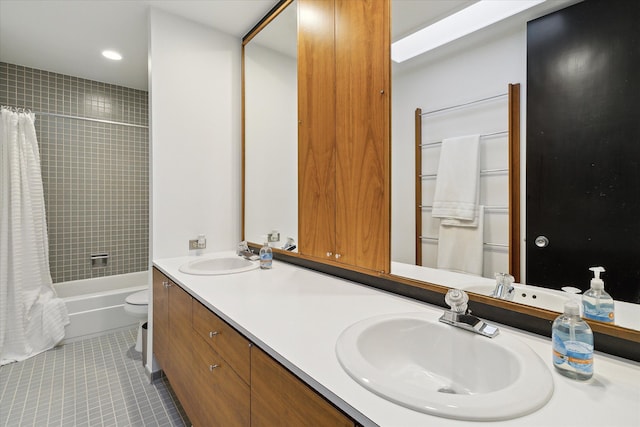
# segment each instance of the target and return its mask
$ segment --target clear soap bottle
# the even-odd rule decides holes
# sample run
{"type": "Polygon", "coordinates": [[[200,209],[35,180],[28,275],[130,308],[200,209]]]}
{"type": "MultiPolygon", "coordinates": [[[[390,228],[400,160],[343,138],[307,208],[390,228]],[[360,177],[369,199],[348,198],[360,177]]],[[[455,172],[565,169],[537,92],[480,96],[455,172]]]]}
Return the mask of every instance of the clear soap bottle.
{"type": "Polygon", "coordinates": [[[265,242],[259,253],[260,261],[260,269],[272,269],[273,252],[265,236],[265,242]]]}
{"type": "Polygon", "coordinates": [[[573,301],[568,301],[564,307],[564,312],[553,322],[552,329],[553,364],[556,370],[563,375],[573,379],[582,380],[589,380],[593,375],[593,334],[588,324],[581,318],[578,304],[573,301]]]}
{"type": "Polygon", "coordinates": [[[594,277],[591,281],[589,290],[584,293],[582,298],[583,316],[588,319],[611,323],[615,323],[614,300],[604,289],[604,283],[599,274],[605,271],[603,267],[591,267],[590,270],[594,272],[594,277]]]}

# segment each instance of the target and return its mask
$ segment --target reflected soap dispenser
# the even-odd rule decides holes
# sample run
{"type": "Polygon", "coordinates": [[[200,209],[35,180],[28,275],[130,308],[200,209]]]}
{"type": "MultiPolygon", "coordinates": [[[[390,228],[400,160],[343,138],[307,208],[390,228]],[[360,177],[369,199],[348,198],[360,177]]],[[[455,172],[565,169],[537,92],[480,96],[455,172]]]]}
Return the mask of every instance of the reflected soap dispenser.
{"type": "Polygon", "coordinates": [[[267,236],[264,236],[264,244],[259,253],[260,263],[260,269],[272,269],[273,252],[269,244],[267,236]]]}
{"type": "Polygon", "coordinates": [[[583,316],[588,319],[611,323],[615,322],[614,306],[614,302],[612,298],[604,289],[604,283],[599,274],[605,271],[603,267],[591,267],[590,269],[594,274],[594,278],[591,280],[590,289],[585,292],[582,298],[583,312],[583,316]]]}
{"type": "Polygon", "coordinates": [[[568,301],[564,307],[564,313],[555,319],[552,326],[552,346],[553,364],[556,370],[563,375],[573,379],[583,380],[587,380],[591,378],[593,374],[593,335],[589,326],[580,316],[579,305],[574,301],[568,301]]]}

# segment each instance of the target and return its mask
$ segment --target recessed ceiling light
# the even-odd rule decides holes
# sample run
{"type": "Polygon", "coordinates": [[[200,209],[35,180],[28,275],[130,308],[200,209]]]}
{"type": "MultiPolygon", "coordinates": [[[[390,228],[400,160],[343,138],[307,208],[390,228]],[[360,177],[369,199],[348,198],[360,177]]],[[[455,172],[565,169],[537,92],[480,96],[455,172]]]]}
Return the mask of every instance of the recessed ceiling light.
{"type": "Polygon", "coordinates": [[[402,62],[488,26],[544,2],[546,0],[482,0],[466,8],[410,35],[392,44],[392,61],[397,62],[402,62]]]}
{"type": "Polygon", "coordinates": [[[103,56],[109,59],[114,60],[120,60],[122,59],[122,55],[115,51],[111,50],[104,50],[102,53],[103,56]]]}

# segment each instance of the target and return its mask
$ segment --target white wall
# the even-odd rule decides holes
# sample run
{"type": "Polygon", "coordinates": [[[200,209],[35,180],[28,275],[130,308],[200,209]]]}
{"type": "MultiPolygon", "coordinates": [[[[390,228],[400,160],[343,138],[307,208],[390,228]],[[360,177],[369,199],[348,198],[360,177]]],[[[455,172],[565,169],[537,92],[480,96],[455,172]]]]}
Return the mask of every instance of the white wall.
{"type": "Polygon", "coordinates": [[[241,43],[239,39],[152,8],[150,16],[150,114],[152,173],[152,259],[188,255],[188,240],[204,233],[207,237],[207,251],[235,248],[241,234],[241,43]]]}
{"type": "Polygon", "coordinates": [[[280,231],[281,241],[272,245],[281,248],[289,236],[298,241],[298,163],[297,136],[298,130],[297,107],[297,60],[260,45],[253,39],[245,48],[245,168],[246,172],[245,191],[246,196],[245,215],[245,239],[255,243],[263,243],[262,236],[273,230],[280,231]]]}
{"type": "MultiPolygon", "coordinates": [[[[149,69],[151,165],[150,185],[151,197],[151,259],[189,255],[188,240],[204,233],[207,237],[207,252],[234,248],[241,236],[241,40],[176,16],[152,8],[149,17],[149,69]]],[[[153,332],[151,323],[148,330],[148,360],[152,360],[153,332]]],[[[153,372],[159,368],[153,363],[146,367],[153,372]]],[[[148,318],[153,316],[151,304],[148,318]]]]}
{"type": "MultiPolygon", "coordinates": [[[[521,118],[525,118],[526,68],[526,23],[469,37],[402,64],[396,64],[393,71],[392,144],[392,260],[414,264],[415,256],[414,112],[418,106],[424,112],[508,92],[508,83],[520,83],[522,102],[521,118]]],[[[507,97],[500,101],[483,104],[477,107],[461,109],[451,113],[440,114],[423,119],[423,142],[439,141],[443,138],[475,133],[488,133],[507,130],[507,97]]],[[[508,175],[481,178],[481,204],[494,205],[508,205],[508,175]],[[504,190],[494,192],[494,187],[504,190]]],[[[507,166],[507,138],[481,141],[481,169],[502,168],[507,166]]],[[[485,242],[508,243],[508,215],[504,212],[485,212],[485,242]]],[[[491,277],[498,271],[508,271],[508,251],[485,249],[485,275],[491,277]]],[[[436,173],[439,153],[438,148],[423,150],[423,173],[436,173]]],[[[437,223],[429,222],[430,212],[424,211],[423,235],[437,237],[437,223]]],[[[423,243],[423,259],[435,263],[436,243],[423,243]]],[[[425,180],[423,184],[423,199],[433,193],[435,180],[425,180]]],[[[525,132],[523,127],[521,133],[523,144],[525,132]]],[[[430,204],[430,200],[423,200],[423,204],[430,204]]]]}

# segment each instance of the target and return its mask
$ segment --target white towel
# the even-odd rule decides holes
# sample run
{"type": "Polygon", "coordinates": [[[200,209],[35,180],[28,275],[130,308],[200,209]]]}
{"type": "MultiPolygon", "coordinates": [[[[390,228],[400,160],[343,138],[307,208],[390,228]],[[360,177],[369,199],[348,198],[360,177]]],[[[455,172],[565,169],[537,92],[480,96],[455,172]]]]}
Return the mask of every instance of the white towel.
{"type": "Polygon", "coordinates": [[[442,224],[475,227],[478,222],[480,153],[480,135],[470,135],[460,137],[444,139],[442,143],[437,175],[432,213],[432,217],[446,219],[442,224]]]}
{"type": "Polygon", "coordinates": [[[484,207],[480,206],[478,210],[478,223],[477,227],[460,227],[441,224],[439,230],[439,234],[437,258],[437,268],[456,272],[472,274],[481,276],[483,272],[484,207]]]}

